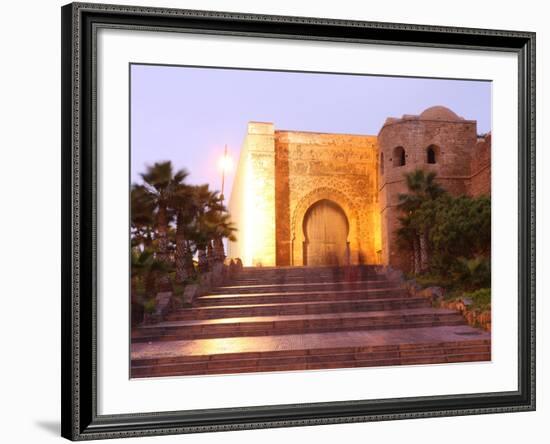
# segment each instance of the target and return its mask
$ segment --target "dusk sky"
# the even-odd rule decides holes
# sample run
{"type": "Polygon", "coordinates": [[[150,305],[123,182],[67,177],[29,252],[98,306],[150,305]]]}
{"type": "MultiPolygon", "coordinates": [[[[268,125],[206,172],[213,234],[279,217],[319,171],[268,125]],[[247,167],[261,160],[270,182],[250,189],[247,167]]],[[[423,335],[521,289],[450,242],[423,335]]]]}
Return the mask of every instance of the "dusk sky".
{"type": "Polygon", "coordinates": [[[471,81],[304,73],[139,65],[131,65],[131,181],[137,182],[146,165],[170,159],[176,168],[185,168],[191,173],[187,182],[195,184],[209,183],[213,189],[221,188],[221,173],[218,163],[226,143],[234,165],[233,171],[226,176],[225,194],[229,198],[240,149],[249,121],[274,122],[275,129],[377,135],[387,117],[399,117],[404,114],[419,114],[426,108],[436,105],[446,106],[462,117],[478,121],[478,133],[485,133],[491,130],[491,83],[487,81],[471,81]]]}

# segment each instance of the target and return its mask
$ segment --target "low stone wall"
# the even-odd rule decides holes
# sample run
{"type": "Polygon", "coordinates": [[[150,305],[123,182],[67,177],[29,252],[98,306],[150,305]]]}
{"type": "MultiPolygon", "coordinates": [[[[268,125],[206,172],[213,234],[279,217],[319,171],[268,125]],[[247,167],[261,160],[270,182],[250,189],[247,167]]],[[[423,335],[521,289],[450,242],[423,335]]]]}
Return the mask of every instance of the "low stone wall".
{"type": "Polygon", "coordinates": [[[428,298],[432,304],[432,306],[442,308],[459,311],[464,317],[469,325],[476,328],[481,328],[486,331],[491,331],[491,312],[487,310],[481,311],[474,309],[472,301],[465,297],[450,301],[444,300],[445,292],[445,288],[435,286],[424,288],[420,287],[414,279],[405,282],[404,286],[411,296],[428,298]]]}
{"type": "Polygon", "coordinates": [[[156,304],[154,313],[145,313],[143,323],[150,324],[160,322],[171,312],[193,304],[194,300],[198,297],[207,293],[214,287],[222,285],[236,277],[243,267],[241,259],[230,259],[223,262],[217,262],[212,265],[210,270],[200,274],[197,283],[189,284],[185,286],[182,297],[175,296],[172,291],[159,292],[156,297],[156,304]]]}
{"type": "Polygon", "coordinates": [[[440,307],[459,311],[465,318],[469,325],[491,332],[491,311],[479,311],[471,308],[471,303],[468,303],[468,298],[464,298],[454,301],[441,301],[440,307]]]}

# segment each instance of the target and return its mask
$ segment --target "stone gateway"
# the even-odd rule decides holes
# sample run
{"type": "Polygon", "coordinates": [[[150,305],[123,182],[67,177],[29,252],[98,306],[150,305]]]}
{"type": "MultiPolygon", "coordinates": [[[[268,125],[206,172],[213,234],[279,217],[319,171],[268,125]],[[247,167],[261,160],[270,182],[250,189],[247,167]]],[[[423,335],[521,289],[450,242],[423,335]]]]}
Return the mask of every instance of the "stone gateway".
{"type": "Polygon", "coordinates": [[[402,257],[397,247],[395,232],[399,225],[398,195],[406,191],[405,174],[419,168],[437,173],[437,181],[452,194],[477,196],[490,193],[491,135],[478,136],[476,121],[463,119],[445,107],[435,106],[418,115],[405,115],[400,118],[388,118],[376,136],[276,130],[273,123],[250,122],[241,152],[229,204],[229,211],[237,229],[237,241],[229,243],[229,256],[241,258],[245,266],[277,266],[383,264],[405,269],[409,259],[402,257]]]}

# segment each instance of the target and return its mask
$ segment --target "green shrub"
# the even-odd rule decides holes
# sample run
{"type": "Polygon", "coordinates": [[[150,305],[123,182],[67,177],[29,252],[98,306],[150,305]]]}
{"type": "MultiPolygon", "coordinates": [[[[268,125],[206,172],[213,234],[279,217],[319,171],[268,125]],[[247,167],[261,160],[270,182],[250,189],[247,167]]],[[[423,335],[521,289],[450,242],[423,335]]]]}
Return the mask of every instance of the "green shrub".
{"type": "Polygon", "coordinates": [[[153,298],[149,299],[144,303],[144,308],[145,312],[151,314],[155,312],[156,306],[156,300],[153,298]]]}
{"type": "Polygon", "coordinates": [[[413,276],[418,284],[423,288],[430,287],[434,286],[443,287],[449,290],[455,287],[455,283],[449,275],[443,276],[438,274],[426,273],[421,275],[413,276]]]}
{"type": "Polygon", "coordinates": [[[491,275],[490,258],[479,256],[471,259],[459,258],[456,263],[453,272],[453,276],[458,287],[470,291],[490,287],[491,281],[491,275]]]}
{"type": "Polygon", "coordinates": [[[481,288],[481,289],[468,293],[464,293],[463,296],[464,298],[468,298],[472,300],[473,309],[481,312],[491,310],[491,288],[481,288]]]}
{"type": "Polygon", "coordinates": [[[173,294],[178,297],[184,296],[183,295],[185,289],[185,285],[178,284],[174,283],[173,286],[173,294]]]}
{"type": "Polygon", "coordinates": [[[399,248],[411,258],[410,268],[416,278],[427,272],[434,277],[426,276],[425,282],[443,281],[440,285],[472,290],[490,286],[490,264],[488,259],[491,249],[491,201],[489,196],[454,196],[448,193],[438,184],[434,173],[427,174],[421,170],[416,170],[405,175],[408,193],[400,194],[398,208],[402,211],[397,232],[399,248]]]}

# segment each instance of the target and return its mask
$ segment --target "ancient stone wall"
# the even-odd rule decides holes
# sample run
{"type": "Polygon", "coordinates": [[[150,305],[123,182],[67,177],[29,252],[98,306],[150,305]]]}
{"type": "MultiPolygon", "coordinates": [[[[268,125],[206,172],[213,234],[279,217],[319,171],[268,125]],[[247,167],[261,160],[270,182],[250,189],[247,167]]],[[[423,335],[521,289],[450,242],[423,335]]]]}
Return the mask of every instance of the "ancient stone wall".
{"type": "Polygon", "coordinates": [[[229,257],[241,257],[245,266],[257,265],[270,266],[304,265],[304,221],[308,209],[321,200],[329,200],[338,205],[346,215],[348,226],[349,259],[351,263],[382,263],[406,270],[410,267],[410,258],[404,256],[398,247],[396,232],[400,226],[399,218],[401,214],[397,207],[399,194],[408,192],[404,175],[419,168],[436,173],[438,182],[453,195],[475,195],[490,194],[491,170],[491,136],[478,140],[476,122],[463,119],[444,107],[432,107],[420,114],[387,119],[378,136],[321,133],[275,130],[272,123],[251,122],[242,148],[229,206],[232,219],[238,228],[237,241],[229,244],[229,257]]]}
{"type": "Polygon", "coordinates": [[[315,203],[323,199],[331,200],[340,206],[348,218],[349,230],[350,259],[352,263],[378,263],[377,251],[381,250],[379,233],[380,221],[378,208],[377,177],[377,144],[375,136],[365,136],[286,131],[275,131],[276,159],[276,224],[277,265],[303,265],[303,245],[305,238],[303,227],[305,211],[315,203]]]}
{"type": "Polygon", "coordinates": [[[471,160],[471,177],[469,193],[473,196],[486,195],[491,195],[491,134],[489,134],[477,141],[471,160]]]}
{"type": "Polygon", "coordinates": [[[241,258],[245,266],[276,266],[275,223],[275,158],[274,127],[272,123],[250,122],[248,126],[247,134],[242,147],[234,184],[229,205],[229,210],[233,222],[237,229],[237,241],[229,244],[229,256],[241,258]]]}

